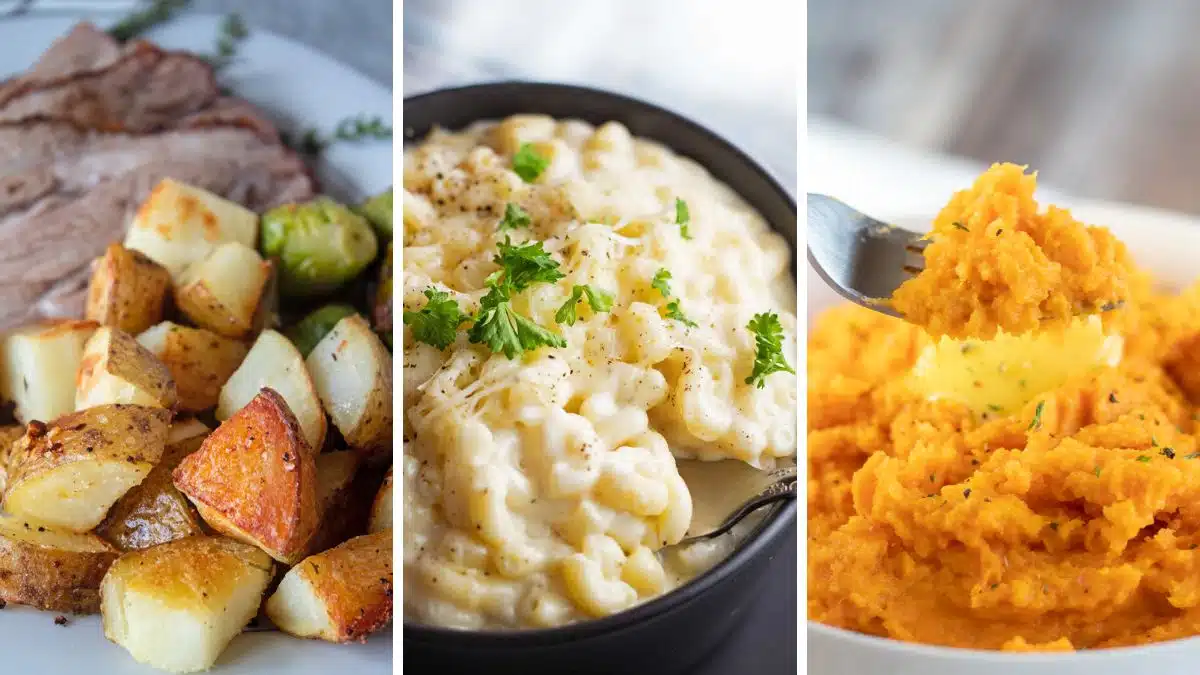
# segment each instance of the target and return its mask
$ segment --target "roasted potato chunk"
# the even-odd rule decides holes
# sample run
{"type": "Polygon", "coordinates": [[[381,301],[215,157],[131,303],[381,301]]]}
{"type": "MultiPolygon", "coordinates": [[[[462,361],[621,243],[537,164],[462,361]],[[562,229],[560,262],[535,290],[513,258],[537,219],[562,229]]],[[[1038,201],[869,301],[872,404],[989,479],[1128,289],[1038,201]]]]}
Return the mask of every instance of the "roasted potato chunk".
{"type": "Polygon", "coordinates": [[[373,504],[367,530],[373,533],[392,529],[392,500],[393,496],[392,485],[392,468],[389,468],[382,485],[377,494],[373,504]]]}
{"type": "Polygon", "coordinates": [[[79,370],[75,403],[76,411],[99,405],[120,403],[152,406],[172,409],[178,401],[176,385],[169,370],[157,357],[141,345],[130,335],[116,328],[101,325],[87,342],[79,370]]]}
{"type": "Polygon", "coordinates": [[[317,501],[319,516],[319,527],[308,547],[309,551],[323,551],[340,543],[351,537],[354,518],[349,504],[353,496],[354,480],[360,464],[360,457],[354,451],[345,450],[318,454],[315,462],[317,474],[317,501]]]}
{"type": "Polygon", "coordinates": [[[259,547],[279,561],[291,564],[303,558],[318,523],[317,478],[314,454],[306,442],[300,426],[283,397],[270,388],[265,388],[252,401],[223,423],[205,439],[199,450],[187,456],[174,471],[174,483],[196,506],[202,518],[215,530],[259,547]]]}
{"type": "Polygon", "coordinates": [[[112,506],[96,533],[123,551],[139,550],[178,539],[204,534],[199,515],[189,501],[173,484],[172,472],[185,457],[198,449],[210,430],[202,422],[192,419],[178,422],[170,426],[167,443],[162,458],[141,483],[132,488],[112,506]]]}
{"type": "Polygon", "coordinates": [[[174,380],[178,394],[178,409],[185,412],[200,412],[216,407],[221,389],[236,370],[248,352],[247,345],[203,329],[186,327],[169,322],[163,322],[138,335],[137,341],[164,364],[174,380]]]}
{"type": "Polygon", "coordinates": [[[105,636],[128,651],[138,661],[170,672],[183,673],[205,670],[211,667],[228,644],[257,613],[264,592],[272,577],[274,565],[268,556],[254,547],[223,537],[188,537],[143,550],[126,553],[111,565],[101,584],[101,609],[105,636]]]}
{"type": "Polygon", "coordinates": [[[35,420],[48,421],[74,410],[77,376],[86,344],[98,325],[93,321],[54,320],[36,323],[18,329],[5,337],[3,353],[5,397],[16,404],[15,417],[23,423],[35,420]]]}
{"type": "Polygon", "coordinates": [[[262,332],[239,367],[225,384],[219,397],[216,415],[217,420],[227,420],[242,407],[258,395],[262,388],[269,386],[285,399],[289,408],[299,421],[309,446],[316,453],[323,447],[326,430],[326,417],[311,377],[299,352],[287,338],[272,329],[262,332]]]}
{"type": "Polygon", "coordinates": [[[85,614],[99,611],[99,590],[102,578],[119,553],[116,549],[95,535],[55,530],[44,525],[11,515],[0,515],[0,600],[50,611],[85,614]]]}
{"type": "Polygon", "coordinates": [[[170,276],[166,269],[138,251],[128,249],[115,243],[109,246],[104,256],[98,260],[90,280],[85,309],[85,318],[136,335],[162,320],[165,301],[171,283],[170,276]]]}
{"type": "Polygon", "coordinates": [[[9,461],[9,478],[3,501],[3,511],[31,520],[75,532],[87,532],[99,525],[112,505],[131,488],[142,481],[162,456],[166,443],[170,414],[166,409],[135,405],[100,405],[60,417],[48,426],[38,422],[30,423],[24,436],[14,445],[9,461]]]}
{"type": "Polygon", "coordinates": [[[251,248],[255,247],[258,231],[258,219],[256,214],[240,205],[203,190],[165,178],[155,188],[137,212],[127,232],[124,246],[129,249],[140,251],[166,269],[175,283],[179,283],[182,273],[194,263],[204,258],[217,246],[226,242],[236,242],[251,248]]]}
{"type": "Polygon", "coordinates": [[[391,455],[393,427],[392,410],[392,390],[393,384],[391,355],[361,315],[353,314],[340,320],[309,354],[306,363],[319,396],[334,423],[348,444],[368,456],[391,455]]]}
{"type": "Polygon", "coordinates": [[[263,260],[255,250],[238,242],[228,242],[218,246],[205,258],[187,269],[180,278],[175,290],[175,302],[181,312],[199,326],[229,338],[242,338],[250,333],[271,272],[271,264],[263,260]]]}
{"type": "Polygon", "coordinates": [[[387,530],[354,538],[332,549],[309,557],[290,570],[265,605],[266,614],[281,630],[296,636],[318,638],[333,642],[365,641],[367,636],[390,623],[393,609],[392,530],[387,530]]]}
{"type": "Polygon", "coordinates": [[[9,458],[14,444],[24,435],[25,429],[24,425],[7,425],[0,427],[0,497],[4,493],[7,483],[9,458]]]}

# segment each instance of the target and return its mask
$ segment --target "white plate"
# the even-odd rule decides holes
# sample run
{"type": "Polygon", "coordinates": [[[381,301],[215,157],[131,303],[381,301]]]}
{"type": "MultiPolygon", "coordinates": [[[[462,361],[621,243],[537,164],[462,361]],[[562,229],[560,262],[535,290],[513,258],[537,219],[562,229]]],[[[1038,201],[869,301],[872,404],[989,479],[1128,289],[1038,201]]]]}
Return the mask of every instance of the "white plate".
{"type": "MultiPolygon", "coordinates": [[[[871,637],[808,622],[808,663],[810,675],[961,675],[1127,675],[1131,673],[1178,675],[1196,673],[1195,663],[1200,657],[1200,639],[1194,638],[1142,647],[1060,654],[1018,654],[942,648],[871,637]]],[[[967,187],[980,167],[957,161],[942,161],[821,124],[810,125],[810,176],[815,176],[808,190],[833,194],[877,217],[915,231],[924,231],[952,190],[967,187]],[[864,172],[874,180],[861,180],[864,172]]],[[[1128,246],[1137,262],[1169,287],[1182,288],[1200,276],[1196,261],[1200,251],[1200,221],[1187,216],[1129,205],[1077,200],[1038,190],[1038,199],[1069,207],[1083,222],[1105,225],[1128,246]]],[[[844,301],[809,268],[807,276],[809,321],[821,311],[844,301]]]]}
{"type": "MultiPolygon", "coordinates": [[[[391,123],[392,94],[363,76],[306,47],[251,27],[251,34],[239,51],[239,60],[224,73],[221,81],[240,95],[269,111],[283,126],[314,127],[330,132],[341,118],[362,113],[380,116],[391,123]]],[[[108,675],[150,675],[161,672],[135,662],[127,653],[104,638],[98,617],[72,617],[69,625],[61,628],[53,623],[54,614],[9,605],[0,615],[0,673],[18,675],[93,673],[108,675]]],[[[291,675],[324,675],[343,672],[367,675],[392,672],[392,632],[390,628],[373,637],[366,645],[334,645],[318,641],[299,640],[276,633],[250,633],[236,637],[211,672],[221,675],[284,673],[291,675]]],[[[318,174],[325,182],[332,175],[341,180],[326,187],[346,199],[381,191],[391,184],[392,158],[390,143],[377,141],[355,145],[337,145],[329,150],[318,167],[318,174]]],[[[74,19],[60,17],[30,18],[0,21],[0,78],[26,69],[49,44],[73,25],[74,19]]],[[[206,52],[213,51],[219,17],[189,16],[156,30],[148,36],[164,46],[206,52]]]]}

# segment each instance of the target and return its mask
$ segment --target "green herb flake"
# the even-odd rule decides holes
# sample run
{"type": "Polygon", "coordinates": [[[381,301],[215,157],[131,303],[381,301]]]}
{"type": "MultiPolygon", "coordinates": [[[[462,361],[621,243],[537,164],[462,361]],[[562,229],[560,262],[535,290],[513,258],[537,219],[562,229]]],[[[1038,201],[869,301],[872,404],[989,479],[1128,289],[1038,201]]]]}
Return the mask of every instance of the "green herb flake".
{"type": "Polygon", "coordinates": [[[1147,463],[1151,461],[1151,457],[1144,455],[1139,455],[1136,459],[1137,462],[1142,463],[1147,463]]]}
{"type": "Polygon", "coordinates": [[[190,0],[155,0],[146,9],[132,13],[120,21],[108,30],[108,34],[119,42],[124,42],[145,32],[156,26],[169,20],[179,11],[185,8],[190,4],[190,0]]]}
{"type": "Polygon", "coordinates": [[[248,36],[248,30],[244,21],[238,13],[232,13],[222,21],[217,43],[216,55],[204,58],[215,69],[220,70],[233,62],[237,51],[240,45],[248,36]]]}
{"type": "Polygon", "coordinates": [[[651,282],[651,287],[659,291],[664,299],[669,299],[671,294],[669,284],[672,277],[671,273],[666,268],[660,268],[655,274],[651,282]]]}
{"type": "Polygon", "coordinates": [[[751,375],[744,380],[748,384],[753,384],[760,389],[765,386],[765,377],[776,372],[796,373],[787,362],[782,349],[783,330],[778,315],[772,312],[755,314],[747,325],[747,329],[755,335],[756,352],[751,375]]]}
{"type": "Polygon", "coordinates": [[[596,289],[589,285],[574,285],[571,294],[568,299],[556,312],[555,319],[558,324],[574,325],[577,319],[576,305],[585,297],[593,312],[607,312],[611,310],[613,302],[612,294],[602,290],[596,289]]]}
{"type": "Polygon", "coordinates": [[[1100,466],[1096,466],[1093,471],[1094,475],[1098,478],[1101,474],[1101,468],[1100,466]]]}
{"type": "Polygon", "coordinates": [[[525,183],[534,183],[550,164],[549,160],[538,153],[531,143],[523,143],[513,157],[512,162],[512,169],[525,183]]]}
{"type": "Polygon", "coordinates": [[[444,350],[455,340],[458,326],[468,320],[468,316],[462,313],[456,301],[445,291],[430,287],[423,292],[428,300],[425,306],[418,311],[403,311],[403,322],[411,327],[414,339],[444,350]]]}
{"type": "Polygon", "coordinates": [[[673,300],[666,305],[666,317],[679,321],[689,327],[697,327],[697,324],[685,315],[682,311],[678,300],[673,300]]]}
{"type": "Polygon", "coordinates": [[[1045,401],[1039,401],[1035,409],[1035,412],[1032,420],[1027,429],[1030,430],[1040,429],[1042,424],[1042,416],[1044,409],[1045,401]]]}
{"type": "Polygon", "coordinates": [[[688,206],[686,202],[680,198],[676,198],[675,203],[675,221],[680,227],[680,233],[683,239],[692,239],[689,230],[690,218],[690,214],[688,206]]]}
{"type": "Polygon", "coordinates": [[[969,232],[970,231],[968,227],[960,222],[955,221],[953,224],[954,227],[960,230],[969,232]]]}
{"type": "Polygon", "coordinates": [[[522,207],[515,203],[511,202],[506,204],[504,215],[497,227],[497,231],[503,231],[520,228],[529,227],[532,221],[530,215],[522,207]]]}
{"type": "Polygon", "coordinates": [[[480,310],[473,319],[474,323],[468,332],[470,343],[484,344],[495,353],[502,353],[509,359],[515,358],[518,354],[545,346],[561,348],[566,346],[566,339],[513,310],[510,296],[538,283],[553,283],[565,276],[559,269],[559,263],[545,251],[541,242],[532,242],[522,245],[514,245],[507,239],[497,247],[499,251],[494,260],[501,268],[489,276],[486,281],[491,290],[480,300],[480,310]]]}
{"type": "Polygon", "coordinates": [[[1002,407],[996,404],[987,404],[987,407],[990,411],[995,412],[1000,412],[1002,409],[1002,407]]]}

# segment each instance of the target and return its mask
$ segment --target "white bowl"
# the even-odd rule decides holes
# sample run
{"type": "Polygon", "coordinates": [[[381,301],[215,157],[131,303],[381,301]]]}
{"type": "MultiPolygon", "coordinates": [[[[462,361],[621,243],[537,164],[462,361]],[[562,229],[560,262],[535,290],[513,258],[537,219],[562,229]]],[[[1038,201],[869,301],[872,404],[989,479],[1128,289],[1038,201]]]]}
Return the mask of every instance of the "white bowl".
{"type": "MultiPolygon", "coordinates": [[[[1124,675],[1147,673],[1158,675],[1192,674],[1200,670],[1200,639],[1193,638],[1137,647],[1067,653],[1012,653],[929,646],[864,635],[808,621],[808,674],[813,675],[1124,675]]],[[[1128,246],[1139,266],[1152,272],[1158,281],[1169,288],[1181,289],[1200,277],[1200,219],[1131,205],[1061,199],[1057,205],[1068,207],[1082,222],[1106,226],[1128,246]]],[[[809,267],[807,274],[809,322],[822,311],[844,301],[809,267]]],[[[935,214],[869,212],[872,216],[915,231],[925,231],[935,214]]]]}

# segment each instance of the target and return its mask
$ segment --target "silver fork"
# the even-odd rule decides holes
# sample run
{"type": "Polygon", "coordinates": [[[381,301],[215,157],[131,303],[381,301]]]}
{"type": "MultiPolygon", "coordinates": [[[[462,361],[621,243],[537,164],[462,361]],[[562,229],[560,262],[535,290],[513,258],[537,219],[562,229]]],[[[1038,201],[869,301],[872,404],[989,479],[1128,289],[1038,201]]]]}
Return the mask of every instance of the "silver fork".
{"type": "Polygon", "coordinates": [[[928,242],[921,234],[901,229],[874,219],[829,196],[809,193],[807,197],[808,215],[808,259],[820,276],[842,296],[862,306],[896,317],[901,316],[886,301],[900,284],[923,269],[924,263],[922,253],[928,242]]]}

